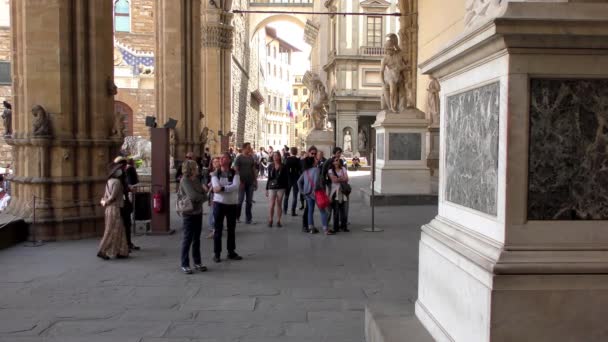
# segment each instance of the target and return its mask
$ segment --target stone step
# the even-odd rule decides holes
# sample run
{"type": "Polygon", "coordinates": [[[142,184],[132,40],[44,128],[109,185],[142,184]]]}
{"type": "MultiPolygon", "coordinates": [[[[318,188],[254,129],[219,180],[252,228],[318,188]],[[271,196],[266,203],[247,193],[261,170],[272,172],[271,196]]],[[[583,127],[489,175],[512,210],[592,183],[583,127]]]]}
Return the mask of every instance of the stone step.
{"type": "Polygon", "coordinates": [[[366,306],[365,313],[365,334],[366,342],[433,342],[434,340],[414,314],[414,305],[409,302],[371,302],[366,306]]]}

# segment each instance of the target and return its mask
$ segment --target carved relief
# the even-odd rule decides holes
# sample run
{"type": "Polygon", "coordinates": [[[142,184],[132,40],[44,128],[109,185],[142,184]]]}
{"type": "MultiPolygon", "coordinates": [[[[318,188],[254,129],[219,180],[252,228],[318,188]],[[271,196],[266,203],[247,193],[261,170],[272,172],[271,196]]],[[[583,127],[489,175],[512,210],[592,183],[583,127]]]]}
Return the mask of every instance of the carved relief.
{"type": "Polygon", "coordinates": [[[507,2],[507,0],[467,0],[465,10],[466,11],[465,18],[465,26],[470,27],[479,22],[483,20],[491,18],[495,16],[499,13],[501,9],[507,2]]]}
{"type": "Polygon", "coordinates": [[[118,89],[112,77],[108,76],[106,81],[107,93],[108,96],[113,96],[117,94],[118,93],[118,89]]]}
{"type": "Polygon", "coordinates": [[[202,43],[204,47],[219,48],[228,50],[233,48],[233,36],[234,28],[228,25],[217,23],[219,24],[208,24],[203,27],[202,32],[202,43]]]}
{"type": "Polygon", "coordinates": [[[50,118],[46,110],[40,105],[34,105],[31,111],[33,117],[32,130],[32,134],[35,136],[50,136],[51,134],[50,118]]]}

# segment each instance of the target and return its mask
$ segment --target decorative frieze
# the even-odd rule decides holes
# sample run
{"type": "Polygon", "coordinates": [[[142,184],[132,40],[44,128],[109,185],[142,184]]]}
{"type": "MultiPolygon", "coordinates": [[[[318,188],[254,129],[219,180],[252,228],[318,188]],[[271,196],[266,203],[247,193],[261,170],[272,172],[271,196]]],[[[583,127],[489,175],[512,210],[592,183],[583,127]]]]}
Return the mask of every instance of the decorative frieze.
{"type": "Polygon", "coordinates": [[[533,220],[608,220],[608,79],[532,79],[530,86],[530,133],[528,197],[528,219],[533,220]]]}
{"type": "Polygon", "coordinates": [[[446,105],[446,134],[445,147],[446,151],[445,170],[446,174],[445,197],[448,201],[492,215],[497,215],[498,155],[500,84],[497,82],[448,97],[446,105]]]}

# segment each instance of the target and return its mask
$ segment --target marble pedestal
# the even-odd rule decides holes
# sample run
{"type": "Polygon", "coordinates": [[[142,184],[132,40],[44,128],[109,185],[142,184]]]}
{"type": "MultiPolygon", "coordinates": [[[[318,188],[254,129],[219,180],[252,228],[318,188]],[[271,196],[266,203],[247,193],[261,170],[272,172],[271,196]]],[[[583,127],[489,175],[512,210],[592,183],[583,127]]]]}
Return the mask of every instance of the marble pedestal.
{"type": "Polygon", "coordinates": [[[426,134],[428,123],[424,113],[419,110],[412,108],[400,113],[396,113],[383,111],[378,114],[375,122],[372,126],[376,129],[376,157],[374,190],[379,197],[393,198],[398,201],[403,200],[412,196],[431,195],[430,174],[426,161],[426,134]]]}
{"type": "Polygon", "coordinates": [[[608,311],[608,187],[604,181],[607,176],[601,165],[608,164],[608,134],[605,126],[608,92],[608,5],[596,3],[561,3],[505,2],[499,17],[464,33],[444,50],[421,64],[422,72],[431,74],[441,81],[441,136],[438,217],[422,228],[419,252],[419,291],[415,314],[437,341],[608,341],[608,328],[604,322],[608,311]]]}
{"type": "Polygon", "coordinates": [[[438,126],[429,126],[427,133],[427,165],[430,171],[431,181],[431,193],[437,196],[438,190],[439,163],[440,135],[440,130],[438,126]]]}
{"type": "Polygon", "coordinates": [[[311,130],[306,139],[306,150],[311,146],[316,146],[319,151],[323,151],[327,159],[332,155],[332,151],[335,145],[334,134],[333,131],[311,130]]]}

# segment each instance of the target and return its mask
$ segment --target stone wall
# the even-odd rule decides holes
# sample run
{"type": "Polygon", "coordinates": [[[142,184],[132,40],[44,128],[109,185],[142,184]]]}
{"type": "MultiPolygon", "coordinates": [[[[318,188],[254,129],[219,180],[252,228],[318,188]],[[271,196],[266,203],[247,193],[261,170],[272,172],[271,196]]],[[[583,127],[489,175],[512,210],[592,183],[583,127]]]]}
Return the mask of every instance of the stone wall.
{"type": "MultiPolygon", "coordinates": [[[[257,139],[258,109],[258,105],[256,101],[252,99],[251,94],[255,85],[257,85],[257,61],[252,61],[250,56],[254,56],[249,40],[249,24],[246,15],[236,14],[233,19],[234,33],[234,46],[232,56],[232,105],[231,130],[234,134],[231,141],[232,144],[239,146],[244,142],[251,142],[255,145],[257,139]]],[[[247,9],[247,2],[233,4],[233,9],[247,9]]]]}
{"type": "Polygon", "coordinates": [[[115,32],[116,38],[120,40],[120,42],[129,46],[138,51],[155,51],[155,30],[154,7],[154,0],[132,0],[131,5],[131,32],[115,32]]]}
{"type": "Polygon", "coordinates": [[[154,89],[146,89],[138,88],[132,89],[123,89],[119,88],[118,93],[115,97],[115,101],[121,101],[127,104],[133,111],[133,136],[142,136],[148,138],[150,134],[149,130],[145,125],[145,116],[156,116],[154,95],[155,96],[154,89]]]}

